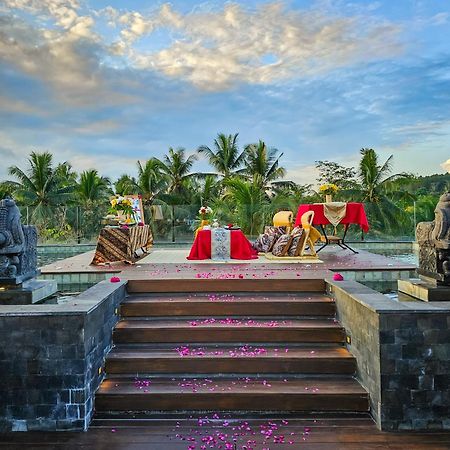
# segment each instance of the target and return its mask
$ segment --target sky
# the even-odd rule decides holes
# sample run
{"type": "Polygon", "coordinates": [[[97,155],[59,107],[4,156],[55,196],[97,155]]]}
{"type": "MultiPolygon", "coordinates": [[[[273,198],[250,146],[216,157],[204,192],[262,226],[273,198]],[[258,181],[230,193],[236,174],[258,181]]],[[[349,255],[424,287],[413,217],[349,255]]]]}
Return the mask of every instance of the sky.
{"type": "MultiPolygon", "coordinates": [[[[136,175],[136,162],[165,155],[169,147],[183,147],[191,154],[201,145],[212,146],[216,133],[239,134],[240,147],[261,140],[283,153],[282,164],[288,169],[286,178],[301,183],[313,183],[317,174],[313,163],[318,160],[331,160],[350,167],[357,164],[361,147],[374,148],[383,160],[394,154],[394,171],[421,175],[450,172],[450,0],[371,0],[199,1],[83,0],[0,0],[0,179],[5,179],[8,166],[26,167],[30,151],[51,151],[57,162],[68,161],[78,171],[94,168],[113,179],[125,173],[136,175]]],[[[208,170],[207,160],[200,158],[193,170],[208,170]]]]}

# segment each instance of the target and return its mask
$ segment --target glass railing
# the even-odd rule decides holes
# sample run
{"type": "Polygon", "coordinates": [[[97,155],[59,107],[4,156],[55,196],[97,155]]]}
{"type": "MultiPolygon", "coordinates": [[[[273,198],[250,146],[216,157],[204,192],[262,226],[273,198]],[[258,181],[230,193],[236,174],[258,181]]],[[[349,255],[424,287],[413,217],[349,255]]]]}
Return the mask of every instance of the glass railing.
{"type": "MultiPolygon", "coordinates": [[[[38,227],[40,244],[76,244],[95,243],[100,230],[105,224],[104,218],[108,212],[108,205],[89,208],[78,206],[64,206],[43,210],[37,210],[31,207],[20,207],[23,222],[27,224],[33,224],[38,227]]],[[[348,241],[411,241],[415,239],[415,229],[418,222],[434,219],[434,208],[419,205],[412,203],[405,206],[399,211],[389,212],[377,210],[369,206],[366,208],[370,229],[369,233],[363,234],[358,226],[350,226],[347,236],[348,241]]],[[[152,205],[144,208],[145,222],[151,226],[155,244],[186,244],[192,242],[194,232],[199,225],[198,205],[152,205]]],[[[232,223],[241,227],[246,235],[250,238],[257,236],[263,230],[264,226],[272,223],[273,211],[263,211],[255,209],[251,206],[242,206],[237,209],[229,207],[215,210],[213,215],[221,225],[232,223]]],[[[337,233],[342,234],[341,226],[338,226],[337,233]]]]}

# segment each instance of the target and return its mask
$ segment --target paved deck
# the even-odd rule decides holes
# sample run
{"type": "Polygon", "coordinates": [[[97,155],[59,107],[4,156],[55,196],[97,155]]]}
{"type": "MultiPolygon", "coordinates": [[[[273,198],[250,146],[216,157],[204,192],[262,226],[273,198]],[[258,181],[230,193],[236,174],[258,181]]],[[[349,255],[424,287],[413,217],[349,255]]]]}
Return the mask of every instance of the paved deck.
{"type": "Polygon", "coordinates": [[[369,418],[326,419],[297,419],[249,420],[220,418],[213,420],[161,420],[145,421],[139,426],[129,426],[106,424],[92,428],[86,433],[61,432],[55,433],[14,433],[0,435],[0,449],[16,450],[29,449],[51,449],[140,450],[182,450],[208,448],[238,450],[247,449],[260,450],[264,449],[347,450],[450,450],[450,432],[437,431],[428,433],[405,432],[393,433],[379,432],[369,418]],[[224,446],[227,441],[230,446],[224,446]]]}
{"type": "Polygon", "coordinates": [[[170,278],[179,276],[181,272],[193,274],[202,273],[213,268],[218,271],[243,270],[260,272],[270,270],[277,272],[296,271],[306,271],[325,272],[329,270],[336,271],[414,271],[416,266],[395,259],[361,250],[358,254],[354,254],[347,250],[343,250],[336,246],[330,246],[319,253],[319,261],[311,260],[292,260],[288,262],[277,260],[269,260],[262,256],[253,261],[233,260],[225,262],[220,262],[208,260],[198,261],[190,261],[186,259],[189,249],[154,248],[150,254],[133,265],[118,263],[105,266],[94,266],[90,265],[93,255],[93,251],[88,252],[41,267],[42,275],[80,273],[122,273],[125,277],[139,271],[143,271],[170,278]]]}

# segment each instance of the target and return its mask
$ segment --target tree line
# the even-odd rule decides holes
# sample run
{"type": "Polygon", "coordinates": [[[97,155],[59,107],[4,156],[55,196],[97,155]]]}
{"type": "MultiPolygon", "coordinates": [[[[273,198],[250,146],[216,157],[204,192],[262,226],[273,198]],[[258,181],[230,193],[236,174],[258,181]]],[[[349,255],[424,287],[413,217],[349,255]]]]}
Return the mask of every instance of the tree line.
{"type": "MultiPolygon", "coordinates": [[[[167,220],[153,221],[154,232],[161,235],[174,225],[187,230],[201,205],[210,205],[219,221],[239,224],[247,234],[257,235],[276,211],[284,209],[296,210],[301,203],[324,201],[311,184],[300,184],[285,179],[287,171],[282,164],[283,153],[261,141],[240,148],[237,135],[219,133],[210,146],[201,144],[194,154],[188,154],[184,148],[169,148],[164,158],[151,157],[145,161],[137,161],[136,174],[123,174],[116,181],[102,175],[96,168],[77,173],[68,162],[55,164],[51,152],[31,152],[26,169],[15,166],[9,167],[8,173],[11,178],[0,183],[0,196],[12,195],[21,207],[27,207],[30,221],[38,225],[43,236],[52,239],[68,239],[75,229],[87,239],[92,238],[101,226],[101,219],[107,213],[110,195],[116,194],[138,194],[142,196],[147,221],[152,221],[152,206],[158,206],[167,220]],[[192,169],[200,156],[206,158],[211,168],[209,172],[196,172],[192,169]]],[[[382,162],[374,149],[361,148],[359,164],[355,167],[346,167],[331,161],[316,161],[317,183],[334,183],[339,189],[334,200],[364,202],[373,234],[381,236],[412,236],[415,222],[432,219],[435,205],[440,194],[450,187],[450,175],[439,175],[420,177],[405,173],[392,173],[393,156],[382,162]]]]}

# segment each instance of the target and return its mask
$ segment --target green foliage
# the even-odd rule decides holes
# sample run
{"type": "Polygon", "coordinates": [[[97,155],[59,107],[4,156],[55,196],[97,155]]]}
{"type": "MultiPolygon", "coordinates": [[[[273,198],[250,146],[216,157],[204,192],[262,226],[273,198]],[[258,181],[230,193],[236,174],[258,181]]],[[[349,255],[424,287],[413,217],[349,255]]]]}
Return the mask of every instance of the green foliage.
{"type": "Polygon", "coordinates": [[[280,158],[283,156],[283,153],[278,153],[278,150],[274,148],[268,148],[264,142],[260,140],[257,144],[250,144],[245,147],[244,152],[245,167],[240,173],[252,180],[253,184],[258,185],[262,189],[269,189],[272,182],[284,177],[286,174],[286,170],[279,165],[280,158]]]}
{"type": "MultiPolygon", "coordinates": [[[[210,206],[220,223],[232,222],[240,225],[247,234],[256,235],[270,222],[274,213],[280,210],[297,211],[299,204],[323,201],[323,196],[318,195],[310,186],[283,179],[287,172],[281,165],[282,153],[261,141],[246,146],[241,152],[238,145],[238,134],[230,135],[217,134],[212,147],[200,146],[197,151],[207,158],[215,173],[196,173],[192,171],[197,155],[187,155],[184,148],[169,148],[167,154],[162,160],[152,157],[144,162],[138,161],[136,174],[124,174],[112,184],[95,169],[86,170],[78,175],[67,162],[54,165],[50,152],[31,152],[26,169],[15,166],[8,168],[13,179],[0,183],[0,196],[13,195],[31,223],[37,224],[43,240],[60,241],[75,239],[94,239],[108,210],[108,198],[115,192],[119,194],[138,194],[142,196],[146,220],[151,221],[153,205],[160,205],[164,219],[152,221],[152,226],[156,235],[172,241],[180,235],[191,236],[200,205],[210,206]]],[[[361,157],[357,168],[350,168],[331,161],[317,161],[318,182],[336,184],[340,189],[335,198],[339,200],[364,202],[373,237],[413,236],[416,223],[433,219],[435,206],[443,191],[450,189],[450,174],[439,174],[423,177],[403,173],[392,174],[392,156],[382,162],[374,149],[364,148],[360,152],[361,157]]]]}
{"type": "Polygon", "coordinates": [[[235,174],[241,167],[244,161],[244,152],[240,153],[238,147],[238,134],[231,135],[227,135],[220,133],[214,141],[213,150],[207,146],[203,145],[198,148],[198,152],[206,156],[211,166],[216,170],[218,175],[222,176],[223,178],[227,178],[235,174]]]}
{"type": "Polygon", "coordinates": [[[241,178],[234,177],[229,179],[224,182],[226,188],[226,192],[224,196],[225,200],[229,200],[234,204],[233,213],[234,222],[240,225],[244,233],[254,236],[260,232],[265,222],[265,218],[269,204],[269,200],[265,194],[261,189],[261,181],[256,178],[252,183],[241,178]]]}
{"type": "Polygon", "coordinates": [[[346,190],[354,188],[357,184],[355,167],[346,167],[334,162],[328,161],[316,161],[316,169],[320,172],[317,178],[318,184],[334,184],[339,187],[340,190],[346,190]]]}
{"type": "Polygon", "coordinates": [[[61,164],[54,168],[53,165],[53,156],[48,152],[40,153],[32,152],[28,161],[29,165],[28,169],[24,171],[17,166],[13,166],[8,169],[8,173],[16,179],[8,182],[7,180],[7,185],[11,188],[13,193],[24,205],[33,207],[33,214],[32,219],[39,223],[48,223],[49,219],[52,215],[52,211],[59,206],[70,202],[75,186],[68,178],[64,178],[62,174],[67,174],[70,170],[66,163],[61,164]]]}
{"type": "Polygon", "coordinates": [[[105,201],[112,193],[110,189],[110,182],[109,178],[99,176],[98,171],[94,169],[84,171],[80,175],[80,179],[76,186],[76,190],[77,196],[81,204],[89,206],[99,202],[105,201]]]}

